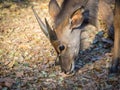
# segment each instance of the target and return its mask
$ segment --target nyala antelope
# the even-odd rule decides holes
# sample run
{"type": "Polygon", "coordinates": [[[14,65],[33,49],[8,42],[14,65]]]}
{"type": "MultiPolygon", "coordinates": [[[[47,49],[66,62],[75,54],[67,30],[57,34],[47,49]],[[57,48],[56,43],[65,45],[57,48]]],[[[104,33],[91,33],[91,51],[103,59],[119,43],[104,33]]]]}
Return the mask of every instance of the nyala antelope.
{"type": "Polygon", "coordinates": [[[45,18],[45,23],[42,22],[40,18],[37,14],[33,8],[33,11],[35,16],[39,24],[41,29],[48,38],[55,49],[57,53],[57,58],[58,56],[61,68],[61,70],[66,74],[70,74],[74,72],[75,70],[75,64],[76,58],[78,55],[80,48],[81,38],[80,40],[81,34],[81,32],[88,29],[97,30],[99,29],[99,23],[98,21],[100,17],[102,22],[103,20],[107,26],[107,28],[110,32],[113,31],[113,14],[112,9],[111,9],[109,4],[104,0],[63,0],[63,1],[60,7],[58,3],[56,0],[50,0],[49,5],[49,13],[52,18],[54,22],[54,25],[51,29],[51,24],[50,26],[48,22],[45,18]]]}

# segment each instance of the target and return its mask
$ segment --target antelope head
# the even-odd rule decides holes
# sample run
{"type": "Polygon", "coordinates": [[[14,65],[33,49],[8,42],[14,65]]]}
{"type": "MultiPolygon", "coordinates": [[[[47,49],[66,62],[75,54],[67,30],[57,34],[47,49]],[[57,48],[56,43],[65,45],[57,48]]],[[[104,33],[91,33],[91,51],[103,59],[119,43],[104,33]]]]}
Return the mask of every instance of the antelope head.
{"type": "MultiPolygon", "coordinates": [[[[79,6],[67,11],[66,6],[65,8],[66,1],[68,1],[67,3],[70,4],[72,4],[73,3],[69,1],[74,1],[74,0],[66,0],[63,2],[63,6],[60,8],[56,0],[51,0],[49,3],[49,13],[54,20],[54,26],[52,29],[51,27],[46,19],[45,18],[45,23],[42,22],[40,18],[37,14],[33,8],[33,11],[35,16],[38,22],[41,29],[50,41],[53,46],[55,49],[57,53],[57,57],[58,56],[61,68],[61,70],[67,74],[69,74],[73,72],[75,68],[75,62],[76,58],[78,55],[80,47],[80,40],[81,28],[84,21],[84,7],[83,5],[79,6]]],[[[87,1],[89,0],[85,0],[87,1]]]]}

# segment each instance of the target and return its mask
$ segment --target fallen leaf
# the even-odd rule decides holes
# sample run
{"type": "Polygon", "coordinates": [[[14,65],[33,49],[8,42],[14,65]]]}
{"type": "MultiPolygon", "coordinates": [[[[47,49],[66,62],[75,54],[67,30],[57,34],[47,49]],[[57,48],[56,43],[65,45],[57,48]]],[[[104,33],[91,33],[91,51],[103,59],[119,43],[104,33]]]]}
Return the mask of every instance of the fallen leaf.
{"type": "Polygon", "coordinates": [[[10,87],[14,84],[12,83],[15,83],[13,79],[9,78],[0,78],[0,85],[1,87],[5,87],[12,88],[10,87]]]}
{"type": "Polygon", "coordinates": [[[53,73],[48,76],[50,77],[55,77],[56,75],[57,74],[53,73]]]}
{"type": "Polygon", "coordinates": [[[22,77],[24,74],[24,72],[22,71],[18,72],[16,72],[16,77],[22,77]]]}
{"type": "Polygon", "coordinates": [[[8,65],[9,68],[12,68],[15,63],[15,59],[11,61],[8,65]]]}
{"type": "Polygon", "coordinates": [[[11,87],[13,83],[9,82],[6,81],[5,84],[5,86],[10,88],[11,87]]]}

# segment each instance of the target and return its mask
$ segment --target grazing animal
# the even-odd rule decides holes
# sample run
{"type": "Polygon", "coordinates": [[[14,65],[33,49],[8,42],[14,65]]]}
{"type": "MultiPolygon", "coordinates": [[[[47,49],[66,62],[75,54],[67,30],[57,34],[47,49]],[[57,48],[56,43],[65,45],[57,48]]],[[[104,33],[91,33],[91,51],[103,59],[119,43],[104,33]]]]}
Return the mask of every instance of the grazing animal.
{"type": "Polygon", "coordinates": [[[118,69],[120,62],[120,0],[115,0],[115,10],[114,23],[115,30],[114,41],[114,49],[112,63],[110,69],[110,73],[117,73],[119,70],[118,69]]]}
{"type": "Polygon", "coordinates": [[[54,21],[54,25],[52,29],[45,18],[45,24],[43,23],[33,8],[33,11],[41,28],[44,33],[49,39],[51,43],[55,49],[57,53],[62,71],[67,74],[73,73],[75,68],[75,61],[80,49],[81,37],[81,32],[84,30],[98,30],[99,28],[99,24],[98,22],[99,18],[106,23],[108,29],[111,29],[113,20],[113,14],[111,9],[109,5],[103,0],[64,0],[61,6],[60,7],[56,0],[51,0],[49,3],[49,13],[53,19],[54,21]]]}

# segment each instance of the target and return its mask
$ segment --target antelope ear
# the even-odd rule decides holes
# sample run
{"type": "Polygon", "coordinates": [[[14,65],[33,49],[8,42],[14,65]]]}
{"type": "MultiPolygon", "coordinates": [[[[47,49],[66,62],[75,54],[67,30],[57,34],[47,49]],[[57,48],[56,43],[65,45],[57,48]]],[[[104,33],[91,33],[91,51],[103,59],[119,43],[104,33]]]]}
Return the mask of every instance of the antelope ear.
{"type": "Polygon", "coordinates": [[[56,0],[51,0],[49,3],[49,13],[54,20],[55,18],[58,14],[60,12],[60,8],[56,0]]]}
{"type": "Polygon", "coordinates": [[[82,8],[79,8],[75,11],[73,13],[70,18],[70,22],[71,24],[70,28],[73,28],[71,29],[81,26],[81,24],[82,24],[84,19],[84,15],[83,14],[85,10],[84,11],[84,7],[80,7],[82,8]]]}

